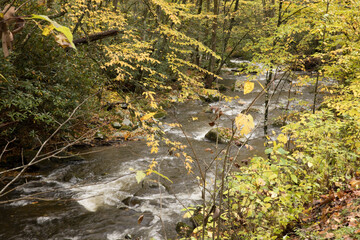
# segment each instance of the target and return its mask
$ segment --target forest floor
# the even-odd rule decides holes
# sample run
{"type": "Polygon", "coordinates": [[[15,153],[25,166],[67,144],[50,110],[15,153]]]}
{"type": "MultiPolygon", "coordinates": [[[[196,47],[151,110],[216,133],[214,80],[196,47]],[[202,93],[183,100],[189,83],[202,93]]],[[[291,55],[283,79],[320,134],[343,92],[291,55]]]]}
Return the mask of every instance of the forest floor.
{"type": "Polygon", "coordinates": [[[315,200],[305,213],[301,221],[300,227],[296,230],[294,235],[289,238],[293,240],[308,239],[342,239],[347,240],[360,239],[360,176],[358,174],[356,179],[349,180],[345,190],[331,191],[327,194],[321,196],[321,199],[315,200]]]}

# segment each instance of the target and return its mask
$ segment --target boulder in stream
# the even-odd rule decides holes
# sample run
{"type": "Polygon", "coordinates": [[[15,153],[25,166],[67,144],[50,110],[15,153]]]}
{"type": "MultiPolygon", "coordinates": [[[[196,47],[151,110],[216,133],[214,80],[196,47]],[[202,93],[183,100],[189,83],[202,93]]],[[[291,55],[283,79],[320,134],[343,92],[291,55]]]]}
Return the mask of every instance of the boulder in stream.
{"type": "Polygon", "coordinates": [[[213,142],[217,142],[221,144],[224,143],[228,143],[231,137],[231,130],[228,128],[222,127],[219,127],[209,130],[207,134],[206,132],[205,138],[213,142]]]}
{"type": "Polygon", "coordinates": [[[155,113],[154,118],[159,120],[163,119],[167,116],[167,112],[163,110],[159,110],[159,111],[155,113]]]}
{"type": "MultiPolygon", "coordinates": [[[[210,130],[208,132],[205,136],[206,139],[213,142],[217,142],[221,144],[224,144],[229,143],[230,139],[231,140],[232,133],[230,128],[222,127],[218,127],[210,130]]],[[[245,137],[236,134],[233,139],[234,143],[239,146],[240,145],[241,145],[247,141],[245,137]]]]}
{"type": "Polygon", "coordinates": [[[239,80],[236,80],[232,88],[232,91],[237,92],[235,91],[242,92],[244,88],[244,80],[237,79],[239,80]]]}
{"type": "MultiPolygon", "coordinates": [[[[251,107],[251,108],[248,109],[247,114],[252,113],[259,113],[262,111],[260,109],[251,107]]],[[[246,111],[246,109],[245,109],[240,112],[244,114],[246,111]]]]}

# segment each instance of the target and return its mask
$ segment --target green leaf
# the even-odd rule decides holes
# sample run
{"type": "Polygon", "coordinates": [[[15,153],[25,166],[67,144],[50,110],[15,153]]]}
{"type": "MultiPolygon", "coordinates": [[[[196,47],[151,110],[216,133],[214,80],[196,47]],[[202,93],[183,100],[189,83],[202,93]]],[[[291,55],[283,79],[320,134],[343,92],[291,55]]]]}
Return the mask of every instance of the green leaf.
{"type": "Polygon", "coordinates": [[[142,171],[137,171],[136,174],[136,179],[139,184],[146,176],[146,174],[142,171]]]}
{"type": "Polygon", "coordinates": [[[69,28],[59,24],[55,21],[51,20],[48,16],[42,15],[37,15],[33,14],[31,18],[33,19],[37,19],[44,20],[48,22],[53,26],[55,30],[63,34],[69,42],[71,47],[75,49],[77,49],[76,48],[73,42],[73,36],[69,28]]]}
{"type": "Polygon", "coordinates": [[[287,151],[282,148],[278,148],[277,151],[279,153],[283,155],[287,154],[289,152],[287,151]]]}
{"type": "Polygon", "coordinates": [[[298,181],[298,177],[297,179],[296,175],[292,174],[290,176],[293,182],[294,181],[297,185],[298,181]]]}
{"type": "Polygon", "coordinates": [[[173,183],[169,178],[162,174],[154,170],[152,170],[152,172],[158,175],[171,182],[172,183],[173,183]]]}
{"type": "Polygon", "coordinates": [[[269,148],[265,150],[265,154],[271,154],[273,151],[273,149],[271,148],[269,148]]]}
{"type": "Polygon", "coordinates": [[[271,197],[267,197],[262,201],[267,202],[268,202],[272,200],[272,198],[271,197]]]}

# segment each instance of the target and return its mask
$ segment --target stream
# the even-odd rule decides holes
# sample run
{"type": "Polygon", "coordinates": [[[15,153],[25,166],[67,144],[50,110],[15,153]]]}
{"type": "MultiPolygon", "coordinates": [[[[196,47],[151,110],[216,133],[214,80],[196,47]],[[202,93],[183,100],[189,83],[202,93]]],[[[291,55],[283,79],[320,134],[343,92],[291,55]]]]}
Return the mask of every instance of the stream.
{"type": "MultiPolygon", "coordinates": [[[[96,147],[84,156],[85,160],[72,162],[41,176],[17,189],[13,194],[18,197],[41,192],[46,201],[41,200],[27,199],[0,205],[0,239],[107,239],[111,240],[130,239],[177,239],[175,227],[179,221],[184,221],[182,209],[186,206],[200,204],[202,198],[196,174],[187,174],[183,161],[169,154],[167,147],[160,147],[158,154],[150,154],[150,150],[145,141],[135,141],[113,146],[96,147]],[[153,158],[158,161],[158,171],[170,179],[173,183],[154,174],[138,184],[135,177],[135,171],[147,169],[153,158]],[[143,220],[138,222],[139,216],[143,216],[143,220]]],[[[232,87],[237,80],[246,80],[247,76],[243,75],[235,76],[230,69],[225,69],[222,82],[228,89],[225,94],[240,98],[229,103],[224,101],[209,103],[195,101],[184,104],[177,104],[163,121],[169,123],[178,120],[182,125],[200,160],[209,163],[215,155],[205,149],[212,148],[215,152],[215,144],[206,140],[204,136],[212,128],[208,123],[212,121],[215,115],[204,111],[207,106],[219,107],[225,115],[219,120],[219,125],[230,127],[230,120],[247,107],[262,89],[256,81],[254,91],[244,96],[242,91],[232,91],[232,87]]],[[[255,155],[264,156],[263,122],[264,106],[264,95],[253,105],[251,113],[255,121],[256,128],[249,138],[248,144],[252,146],[253,150],[242,148],[236,161],[241,162],[255,155]]],[[[285,82],[273,96],[270,108],[270,120],[282,114],[288,102],[290,84],[285,82]]],[[[297,104],[304,100],[313,101],[313,86],[306,85],[299,88],[292,87],[290,97],[296,99],[288,105],[293,109],[302,110],[297,104]]],[[[166,127],[165,131],[170,139],[186,143],[186,138],[179,128],[166,127]]],[[[279,128],[269,124],[269,132],[279,132],[279,128]]],[[[266,76],[260,75],[257,80],[264,86],[266,76]]],[[[209,178],[213,177],[210,170],[209,178]]],[[[277,84],[277,79],[273,84],[277,84]]]]}

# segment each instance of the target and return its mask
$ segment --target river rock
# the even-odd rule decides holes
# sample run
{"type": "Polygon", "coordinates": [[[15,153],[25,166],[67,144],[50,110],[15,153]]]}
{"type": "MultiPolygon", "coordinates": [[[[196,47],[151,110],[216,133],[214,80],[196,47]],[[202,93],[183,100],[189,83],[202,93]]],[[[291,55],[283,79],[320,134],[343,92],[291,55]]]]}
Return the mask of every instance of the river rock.
{"type": "Polygon", "coordinates": [[[125,138],[126,133],[122,132],[115,132],[112,136],[115,138],[125,138]]]}
{"type": "Polygon", "coordinates": [[[232,88],[232,91],[237,92],[235,91],[242,92],[244,88],[244,80],[236,80],[232,88]]]}
{"type": "Polygon", "coordinates": [[[230,139],[231,135],[231,131],[229,128],[221,127],[217,127],[219,128],[214,128],[209,131],[208,132],[205,136],[205,138],[213,142],[217,142],[221,144],[224,143],[228,143],[230,139]]]}
{"type": "Polygon", "coordinates": [[[118,110],[118,112],[117,110],[115,114],[120,117],[123,118],[125,118],[126,115],[125,114],[122,110],[118,110]]]}
{"type": "MultiPolygon", "coordinates": [[[[247,111],[248,115],[250,113],[259,113],[262,111],[259,109],[255,108],[251,108],[247,111]]],[[[241,113],[245,113],[246,111],[246,109],[245,109],[241,111],[241,113]]]]}
{"type": "MultiPolygon", "coordinates": [[[[209,131],[205,136],[205,138],[213,142],[219,141],[217,142],[221,144],[227,143],[230,141],[232,133],[230,128],[222,127],[217,127],[219,128],[214,128],[209,131]]],[[[247,140],[244,137],[237,134],[235,134],[235,136],[233,138],[234,144],[238,146],[242,145],[242,144],[246,143],[247,140]]]]}
{"type": "Polygon", "coordinates": [[[176,231],[180,237],[186,238],[190,237],[190,236],[194,229],[194,227],[189,225],[189,224],[182,222],[178,222],[176,225],[176,231]]]}
{"type": "Polygon", "coordinates": [[[282,127],[286,125],[286,121],[285,121],[282,119],[276,119],[272,122],[272,126],[277,127],[282,127]]]}
{"type": "Polygon", "coordinates": [[[133,125],[131,121],[127,118],[125,118],[122,123],[123,127],[124,125],[127,126],[132,126],[133,125]]]}
{"type": "Polygon", "coordinates": [[[205,95],[200,95],[199,97],[201,101],[206,102],[210,102],[210,103],[214,102],[218,102],[220,99],[219,92],[218,94],[217,90],[211,89],[205,89],[207,90],[207,94],[205,95]],[[214,93],[214,94],[211,93],[215,92],[214,93]]]}
{"type": "Polygon", "coordinates": [[[130,126],[124,125],[122,125],[120,129],[120,130],[127,131],[131,131],[134,129],[130,126]]]}
{"type": "Polygon", "coordinates": [[[106,139],[105,138],[105,136],[102,132],[98,131],[97,133],[96,131],[95,138],[95,139],[100,140],[106,139]]]}
{"type": "Polygon", "coordinates": [[[161,110],[157,112],[154,116],[154,118],[160,120],[160,119],[164,119],[167,115],[167,112],[163,110],[161,110]]]}
{"type": "Polygon", "coordinates": [[[118,122],[114,122],[111,124],[113,128],[118,129],[119,129],[121,128],[121,124],[118,122]]]}
{"type": "Polygon", "coordinates": [[[208,113],[212,113],[213,111],[211,107],[209,106],[207,106],[203,108],[203,112],[208,113]]]}

